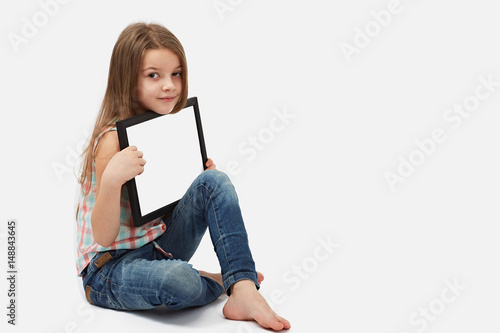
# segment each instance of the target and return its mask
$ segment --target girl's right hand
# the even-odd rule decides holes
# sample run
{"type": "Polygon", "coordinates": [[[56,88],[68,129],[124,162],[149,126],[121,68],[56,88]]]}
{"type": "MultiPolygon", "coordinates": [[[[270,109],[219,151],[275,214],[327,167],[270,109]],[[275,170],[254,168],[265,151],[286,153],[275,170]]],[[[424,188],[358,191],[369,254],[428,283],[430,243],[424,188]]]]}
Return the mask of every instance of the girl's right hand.
{"type": "Polygon", "coordinates": [[[136,146],[129,146],[114,155],[107,165],[103,175],[105,177],[110,181],[118,185],[122,185],[129,180],[140,174],[144,171],[144,166],[146,162],[143,158],[143,153],[138,150],[136,146]]]}

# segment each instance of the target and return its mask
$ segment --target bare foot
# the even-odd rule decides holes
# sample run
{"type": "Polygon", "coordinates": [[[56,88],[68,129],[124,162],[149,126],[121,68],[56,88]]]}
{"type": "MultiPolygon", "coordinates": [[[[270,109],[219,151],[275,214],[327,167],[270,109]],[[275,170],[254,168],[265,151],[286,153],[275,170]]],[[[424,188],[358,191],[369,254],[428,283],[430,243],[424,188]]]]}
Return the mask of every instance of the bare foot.
{"type": "Polygon", "coordinates": [[[240,280],[232,286],[231,294],[223,309],[223,313],[226,318],[234,320],[253,320],[263,327],[272,329],[277,331],[290,329],[291,325],[287,320],[281,317],[274,312],[263,297],[257,290],[254,283],[249,280],[240,280]]]}
{"type": "MultiPolygon", "coordinates": [[[[210,273],[205,271],[199,270],[201,276],[209,277],[217,282],[222,286],[223,286],[222,277],[221,273],[210,273]]],[[[258,283],[261,284],[264,279],[264,275],[260,272],[257,272],[258,278],[258,283]]]]}

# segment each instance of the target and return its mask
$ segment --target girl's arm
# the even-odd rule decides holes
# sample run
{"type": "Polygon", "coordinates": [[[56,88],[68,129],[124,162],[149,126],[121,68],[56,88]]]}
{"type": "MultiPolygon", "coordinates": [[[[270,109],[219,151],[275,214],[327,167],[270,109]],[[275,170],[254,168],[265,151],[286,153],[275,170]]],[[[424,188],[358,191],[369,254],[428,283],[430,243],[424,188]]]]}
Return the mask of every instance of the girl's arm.
{"type": "Polygon", "coordinates": [[[92,231],[94,240],[100,245],[104,247],[109,247],[114,241],[118,235],[120,223],[120,211],[121,189],[123,184],[130,179],[140,174],[144,171],[145,160],[141,157],[144,155],[133,146],[128,147],[120,152],[119,148],[118,137],[116,131],[110,131],[103,136],[99,141],[95,154],[96,176],[96,199],[91,216],[92,231]]]}

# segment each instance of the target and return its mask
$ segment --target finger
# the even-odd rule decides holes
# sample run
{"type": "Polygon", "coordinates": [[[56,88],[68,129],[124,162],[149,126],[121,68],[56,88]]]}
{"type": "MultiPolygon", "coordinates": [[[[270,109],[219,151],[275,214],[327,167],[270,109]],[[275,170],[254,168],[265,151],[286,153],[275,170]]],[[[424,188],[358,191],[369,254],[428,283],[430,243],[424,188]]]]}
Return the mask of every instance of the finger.
{"type": "Polygon", "coordinates": [[[126,148],[124,148],[132,151],[137,151],[137,147],[135,146],[130,146],[126,148]]]}

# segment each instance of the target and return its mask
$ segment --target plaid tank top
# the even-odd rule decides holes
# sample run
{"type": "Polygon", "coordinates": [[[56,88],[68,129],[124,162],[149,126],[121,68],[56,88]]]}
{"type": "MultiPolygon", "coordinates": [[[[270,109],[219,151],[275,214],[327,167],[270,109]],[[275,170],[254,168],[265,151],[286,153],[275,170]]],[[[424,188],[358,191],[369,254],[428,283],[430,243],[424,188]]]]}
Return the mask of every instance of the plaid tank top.
{"type": "MultiPolygon", "coordinates": [[[[87,194],[81,193],[78,205],[79,209],[77,217],[77,259],[76,263],[78,275],[82,277],[82,272],[89,263],[95,254],[104,251],[126,249],[134,249],[139,248],[155,239],[161,235],[166,231],[166,227],[160,218],[154,220],[139,227],[134,227],[132,219],[130,205],[127,191],[125,186],[122,187],[120,215],[120,226],[118,235],[113,244],[109,247],[103,247],[97,244],[92,236],[91,217],[92,210],[94,206],[96,197],[96,171],[94,157],[92,161],[91,187],[87,194]]],[[[108,127],[99,135],[94,144],[94,153],[100,138],[106,133],[112,130],[116,130],[116,127],[108,127]]]]}

